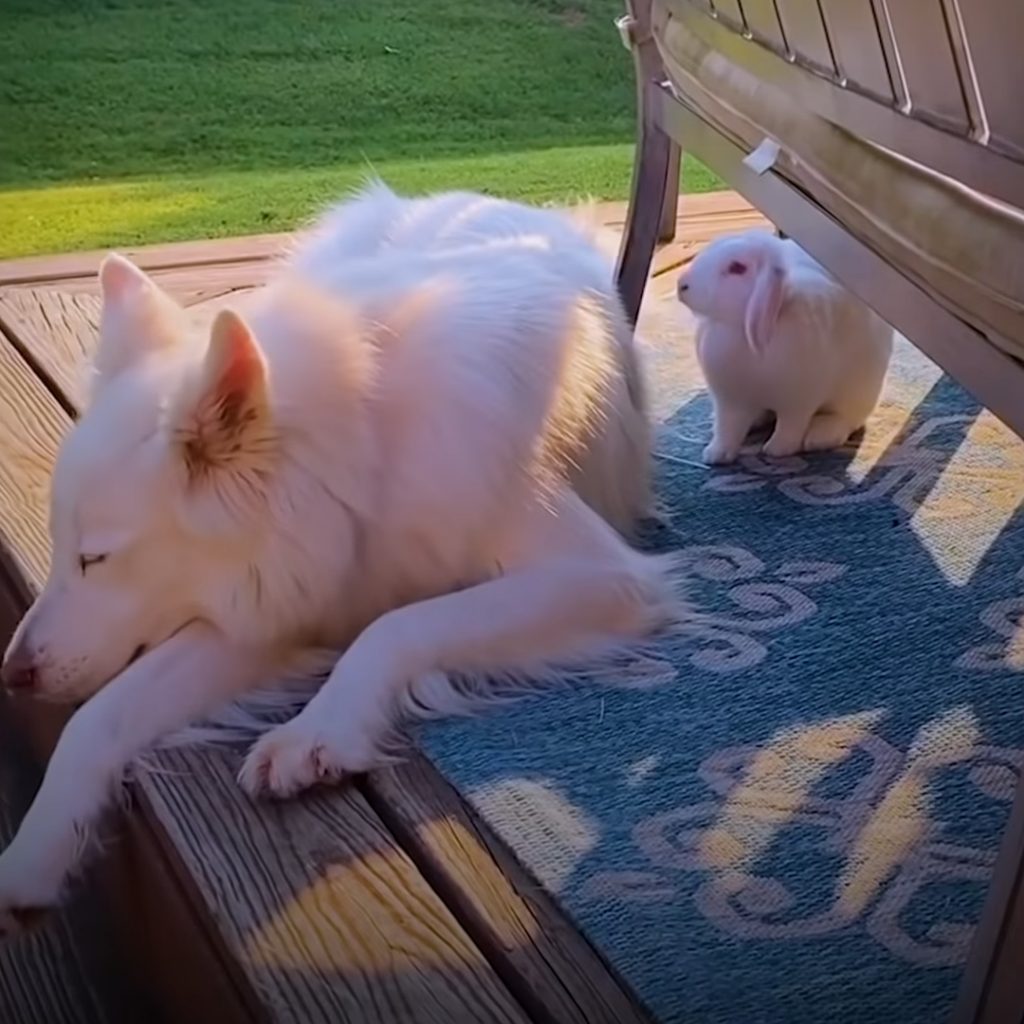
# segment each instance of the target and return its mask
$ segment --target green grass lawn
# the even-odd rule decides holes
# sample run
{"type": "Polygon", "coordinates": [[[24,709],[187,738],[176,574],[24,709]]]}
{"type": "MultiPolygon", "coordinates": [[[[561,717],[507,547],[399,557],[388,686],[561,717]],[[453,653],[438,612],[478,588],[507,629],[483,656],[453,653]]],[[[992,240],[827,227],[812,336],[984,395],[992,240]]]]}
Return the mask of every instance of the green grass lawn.
{"type": "MultiPolygon", "coordinates": [[[[633,67],[613,27],[619,0],[1,0],[0,5],[0,257],[85,248],[289,229],[374,170],[400,189],[471,188],[539,201],[577,197],[624,198],[628,189],[633,137],[633,67]]],[[[713,176],[696,164],[686,165],[685,186],[694,192],[718,186],[713,176]]]]}

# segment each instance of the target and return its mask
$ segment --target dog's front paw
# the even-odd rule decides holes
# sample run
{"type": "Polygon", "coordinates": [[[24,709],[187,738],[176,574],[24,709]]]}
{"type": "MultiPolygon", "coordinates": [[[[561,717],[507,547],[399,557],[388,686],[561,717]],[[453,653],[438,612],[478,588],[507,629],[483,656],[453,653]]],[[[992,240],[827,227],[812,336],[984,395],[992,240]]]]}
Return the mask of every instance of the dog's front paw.
{"type": "Polygon", "coordinates": [[[239,782],[245,791],[254,797],[262,796],[289,797],[318,783],[339,781],[352,774],[367,770],[370,766],[365,758],[343,753],[344,748],[336,738],[297,719],[272,730],[255,743],[245,759],[239,775],[239,782]]]}

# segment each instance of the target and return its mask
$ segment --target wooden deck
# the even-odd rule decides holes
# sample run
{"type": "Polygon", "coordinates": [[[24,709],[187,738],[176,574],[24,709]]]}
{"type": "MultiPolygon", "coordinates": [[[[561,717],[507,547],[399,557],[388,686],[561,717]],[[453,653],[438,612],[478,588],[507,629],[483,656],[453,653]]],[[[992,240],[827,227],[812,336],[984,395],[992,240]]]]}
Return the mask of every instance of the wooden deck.
{"type": "MultiPolygon", "coordinates": [[[[236,786],[237,755],[186,750],[162,753],[136,772],[130,811],[110,824],[113,842],[104,860],[86,875],[67,911],[50,918],[39,933],[0,951],[0,1020],[19,1024],[137,1020],[319,1022],[545,1022],[549,1024],[627,1024],[648,1019],[629,991],[428,763],[421,758],[342,788],[276,804],[254,804],[236,786]]],[[[95,337],[99,308],[96,271],[103,252],[0,262],[0,642],[44,579],[48,557],[46,509],[49,474],[57,445],[82,402],[79,372],[95,337]]],[[[184,304],[195,307],[219,304],[262,283],[288,236],[277,235],[123,250],[184,304]]],[[[732,192],[682,199],[677,240],[659,251],[644,317],[669,301],[674,270],[716,234],[763,221],[732,192]]],[[[62,713],[6,697],[0,707],[0,787],[24,799],[60,728],[62,713]]],[[[622,229],[624,206],[610,203],[601,210],[609,227],[622,229]]],[[[10,837],[16,815],[0,813],[0,841],[10,837]]]]}

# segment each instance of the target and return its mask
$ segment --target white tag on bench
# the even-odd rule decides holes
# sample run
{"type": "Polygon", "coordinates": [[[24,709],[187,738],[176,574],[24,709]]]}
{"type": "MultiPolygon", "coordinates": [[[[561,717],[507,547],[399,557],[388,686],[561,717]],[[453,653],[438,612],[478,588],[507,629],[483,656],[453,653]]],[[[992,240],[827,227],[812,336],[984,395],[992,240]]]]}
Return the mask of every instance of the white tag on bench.
{"type": "Polygon", "coordinates": [[[775,164],[781,150],[779,144],[770,138],[765,138],[742,162],[759,176],[769,169],[775,164]]]}

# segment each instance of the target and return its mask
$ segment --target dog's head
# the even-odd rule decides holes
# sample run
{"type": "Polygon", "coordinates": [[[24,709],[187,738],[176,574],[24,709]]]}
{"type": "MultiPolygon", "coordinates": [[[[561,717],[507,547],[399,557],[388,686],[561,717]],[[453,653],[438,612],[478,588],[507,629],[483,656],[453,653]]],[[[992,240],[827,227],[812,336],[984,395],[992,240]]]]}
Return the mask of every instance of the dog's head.
{"type": "Polygon", "coordinates": [[[100,270],[103,306],[91,397],[87,410],[63,443],[53,472],[50,517],[52,561],[46,584],[19,627],[4,658],[3,681],[53,699],[80,700],[104,685],[140,652],[159,643],[205,611],[198,598],[207,580],[226,564],[245,567],[254,543],[247,509],[257,500],[274,458],[276,438],[268,401],[267,365],[260,348],[246,324],[234,313],[221,312],[207,337],[191,338],[184,311],[127,260],[111,255],[100,270]]]}

